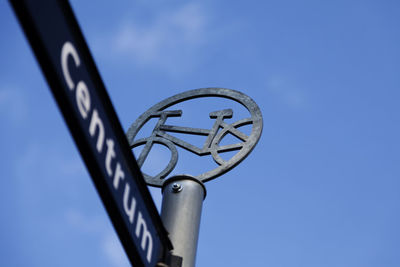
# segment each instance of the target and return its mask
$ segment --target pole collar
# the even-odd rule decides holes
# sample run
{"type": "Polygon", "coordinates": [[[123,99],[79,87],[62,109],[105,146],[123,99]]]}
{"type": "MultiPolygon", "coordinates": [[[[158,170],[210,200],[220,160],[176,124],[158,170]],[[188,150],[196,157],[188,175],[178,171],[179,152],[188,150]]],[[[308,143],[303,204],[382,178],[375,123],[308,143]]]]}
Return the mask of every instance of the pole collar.
{"type": "Polygon", "coordinates": [[[185,180],[190,180],[196,182],[202,186],[204,192],[204,196],[203,200],[206,198],[207,192],[206,188],[203,182],[190,175],[183,174],[181,175],[176,175],[171,177],[164,181],[163,185],[162,186],[162,193],[164,193],[164,189],[171,183],[180,181],[185,180]]]}

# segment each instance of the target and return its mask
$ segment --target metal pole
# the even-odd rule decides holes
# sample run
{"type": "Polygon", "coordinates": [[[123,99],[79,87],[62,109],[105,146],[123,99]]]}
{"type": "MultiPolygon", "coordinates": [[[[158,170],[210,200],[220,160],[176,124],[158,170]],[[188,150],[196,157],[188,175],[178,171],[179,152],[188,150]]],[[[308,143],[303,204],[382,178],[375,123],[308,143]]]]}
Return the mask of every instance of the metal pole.
{"type": "Polygon", "coordinates": [[[197,247],[202,206],[203,201],[206,195],[206,189],[203,183],[188,175],[173,176],[165,182],[163,186],[163,195],[161,215],[164,225],[169,233],[171,241],[174,247],[172,253],[183,258],[182,267],[194,267],[197,247]]]}

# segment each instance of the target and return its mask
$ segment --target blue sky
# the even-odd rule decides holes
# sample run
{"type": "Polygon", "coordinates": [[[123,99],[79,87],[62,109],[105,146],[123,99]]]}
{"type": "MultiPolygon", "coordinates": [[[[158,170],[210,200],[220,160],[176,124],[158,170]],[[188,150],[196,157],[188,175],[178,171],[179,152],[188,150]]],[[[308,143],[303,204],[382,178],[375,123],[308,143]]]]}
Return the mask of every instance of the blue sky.
{"type": "MultiPolygon", "coordinates": [[[[396,1],[184,1],[176,0],[102,1],[90,2],[73,0],[72,5],[124,129],[128,128],[140,114],[161,100],[186,90],[205,87],[224,87],[242,91],[258,103],[264,116],[264,130],[258,145],[248,158],[227,174],[206,184],[208,191],[203,210],[196,266],[353,267],[400,266],[400,232],[400,107],[400,49],[400,4],[396,1]]],[[[7,1],[0,1],[0,50],[2,62],[0,66],[0,136],[2,177],[0,187],[0,265],[5,266],[130,266],[36,61],[7,1]]],[[[152,191],[156,203],[160,203],[161,195],[158,189],[152,191]]],[[[195,162],[186,166],[189,170],[199,166],[195,162]]],[[[198,110],[187,108],[190,115],[198,110]]]]}

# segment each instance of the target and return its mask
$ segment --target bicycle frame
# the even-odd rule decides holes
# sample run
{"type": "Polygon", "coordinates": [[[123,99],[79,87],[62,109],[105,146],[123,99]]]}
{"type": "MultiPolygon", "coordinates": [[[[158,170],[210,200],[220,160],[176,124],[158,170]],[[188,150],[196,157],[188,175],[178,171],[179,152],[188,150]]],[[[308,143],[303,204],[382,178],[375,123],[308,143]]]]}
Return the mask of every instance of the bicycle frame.
{"type": "Polygon", "coordinates": [[[141,152],[137,161],[139,166],[142,166],[150,151],[154,143],[158,143],[166,146],[172,151],[172,158],[166,169],[171,169],[175,166],[177,159],[177,153],[176,148],[172,145],[174,144],[200,156],[209,155],[211,154],[216,163],[220,165],[226,164],[224,160],[217,153],[239,150],[243,147],[245,142],[248,140],[248,136],[235,128],[252,123],[251,118],[243,119],[231,124],[224,123],[224,118],[232,118],[233,113],[232,109],[225,109],[210,113],[210,119],[216,119],[211,129],[207,129],[186,127],[169,125],[164,125],[168,117],[178,117],[182,115],[182,110],[174,110],[160,111],[153,114],[149,117],[159,119],[150,136],[146,138],[138,140],[141,144],[145,144],[145,146],[141,152]],[[197,135],[208,136],[202,148],[193,145],[183,140],[166,133],[171,132],[197,135]],[[244,142],[222,146],[218,146],[220,141],[229,132],[244,142]]]}

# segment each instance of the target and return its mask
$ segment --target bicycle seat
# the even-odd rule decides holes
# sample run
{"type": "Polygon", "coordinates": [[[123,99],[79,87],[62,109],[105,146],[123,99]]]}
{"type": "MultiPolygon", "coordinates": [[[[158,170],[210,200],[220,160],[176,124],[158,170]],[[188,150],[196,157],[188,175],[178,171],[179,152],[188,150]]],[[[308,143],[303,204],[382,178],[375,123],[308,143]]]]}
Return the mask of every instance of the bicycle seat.
{"type": "Polygon", "coordinates": [[[210,118],[215,119],[219,117],[226,118],[232,118],[233,112],[233,110],[231,109],[223,109],[225,110],[220,110],[212,112],[209,114],[210,118]]]}

